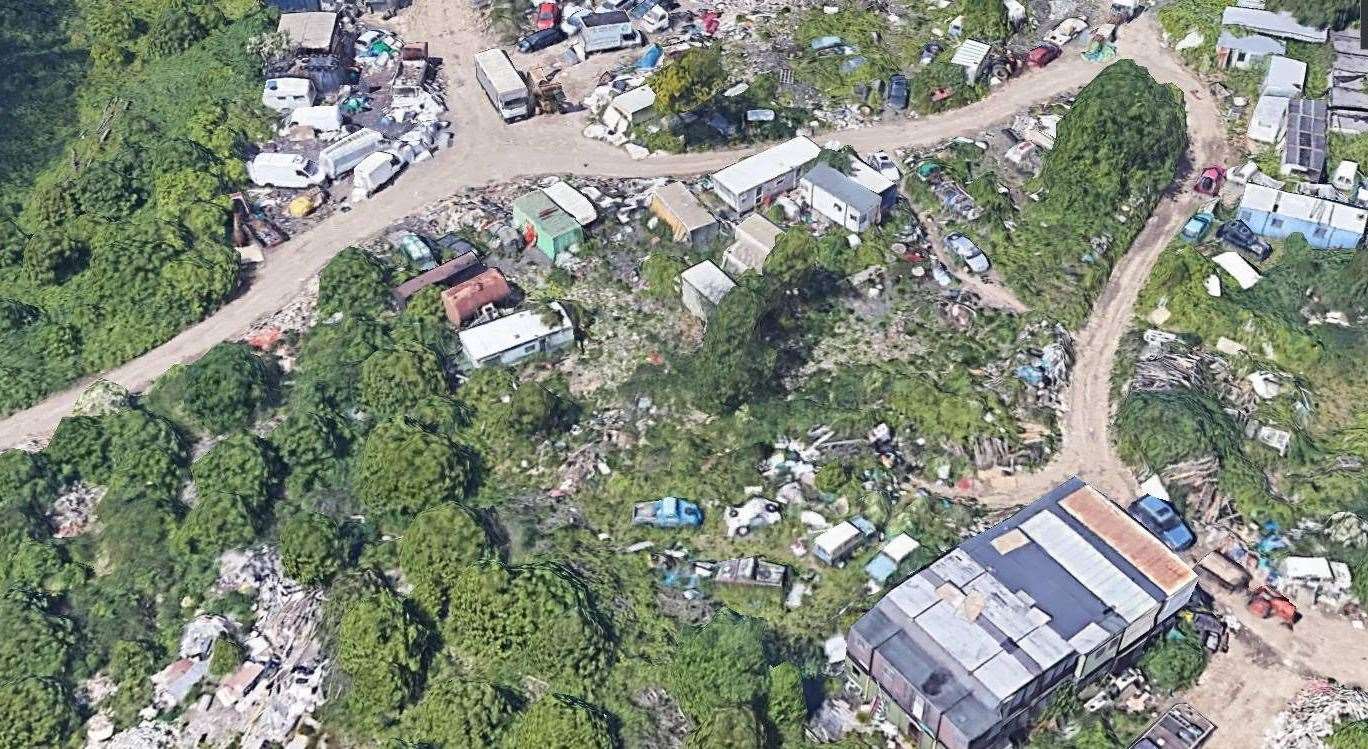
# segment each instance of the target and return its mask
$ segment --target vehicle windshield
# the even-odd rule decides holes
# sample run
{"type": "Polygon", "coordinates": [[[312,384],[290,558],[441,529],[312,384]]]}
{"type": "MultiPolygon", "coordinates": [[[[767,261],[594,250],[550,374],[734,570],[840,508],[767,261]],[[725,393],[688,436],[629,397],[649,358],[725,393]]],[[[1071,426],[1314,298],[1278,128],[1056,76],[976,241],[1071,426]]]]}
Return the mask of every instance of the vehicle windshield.
{"type": "Polygon", "coordinates": [[[515,98],[503,100],[502,105],[505,110],[517,110],[524,109],[527,104],[527,97],[518,97],[515,98]]]}

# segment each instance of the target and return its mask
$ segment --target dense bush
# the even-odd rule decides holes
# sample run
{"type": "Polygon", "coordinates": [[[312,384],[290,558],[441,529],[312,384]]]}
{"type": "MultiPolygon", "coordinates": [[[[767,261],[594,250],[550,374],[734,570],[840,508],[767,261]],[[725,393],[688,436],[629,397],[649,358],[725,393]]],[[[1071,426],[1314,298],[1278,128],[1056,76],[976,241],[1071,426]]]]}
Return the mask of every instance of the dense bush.
{"type": "Polygon", "coordinates": [[[185,369],[183,385],[183,407],[185,412],[201,428],[214,433],[222,433],[250,425],[258,411],[267,401],[273,383],[270,365],[259,357],[246,345],[235,343],[221,343],[185,369]]]}
{"type": "Polygon", "coordinates": [[[1178,691],[1192,685],[1204,670],[1206,663],[1206,652],[1201,642],[1188,630],[1182,638],[1166,638],[1160,643],[1150,648],[1141,660],[1140,666],[1152,685],[1159,690],[1170,693],[1178,691]]]}

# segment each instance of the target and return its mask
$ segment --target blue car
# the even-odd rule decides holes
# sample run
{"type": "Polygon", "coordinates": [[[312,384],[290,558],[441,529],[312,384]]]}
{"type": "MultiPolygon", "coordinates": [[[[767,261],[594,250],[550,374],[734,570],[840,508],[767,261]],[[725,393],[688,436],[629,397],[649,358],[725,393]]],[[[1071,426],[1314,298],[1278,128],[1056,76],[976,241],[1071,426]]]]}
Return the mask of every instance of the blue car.
{"type": "Polygon", "coordinates": [[[1180,551],[1190,548],[1195,542],[1195,536],[1180,516],[1168,502],[1152,495],[1144,495],[1129,506],[1128,511],[1131,516],[1168,546],[1171,550],[1180,551]]]}

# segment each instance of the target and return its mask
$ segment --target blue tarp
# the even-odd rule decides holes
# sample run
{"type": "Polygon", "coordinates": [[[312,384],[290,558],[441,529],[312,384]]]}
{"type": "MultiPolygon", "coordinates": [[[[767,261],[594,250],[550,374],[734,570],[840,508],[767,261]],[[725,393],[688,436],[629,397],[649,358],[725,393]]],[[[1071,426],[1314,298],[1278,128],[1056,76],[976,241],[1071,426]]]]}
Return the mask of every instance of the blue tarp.
{"type": "Polygon", "coordinates": [[[888,557],[882,554],[879,554],[865,566],[865,571],[872,580],[881,585],[885,583],[897,570],[897,565],[888,557]]]}
{"type": "Polygon", "coordinates": [[[652,43],[647,49],[637,63],[635,67],[639,70],[649,70],[658,66],[663,54],[662,48],[657,44],[652,43]]]}

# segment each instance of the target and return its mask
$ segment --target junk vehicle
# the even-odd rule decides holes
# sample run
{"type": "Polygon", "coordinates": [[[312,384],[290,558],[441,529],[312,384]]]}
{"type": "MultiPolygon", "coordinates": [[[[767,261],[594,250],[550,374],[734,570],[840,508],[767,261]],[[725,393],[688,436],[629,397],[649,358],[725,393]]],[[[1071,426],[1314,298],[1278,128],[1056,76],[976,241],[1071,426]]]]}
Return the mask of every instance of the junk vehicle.
{"type": "Polygon", "coordinates": [[[1081,17],[1065,18],[1047,35],[1045,40],[1056,45],[1061,48],[1065,46],[1088,27],[1087,20],[1081,17]]]}
{"type": "Polygon", "coordinates": [[[323,148],[318,157],[318,165],[329,179],[336,179],[351,171],[367,157],[378,151],[385,144],[385,137],[378,131],[366,127],[340,139],[323,148]]]}
{"type": "Polygon", "coordinates": [[[817,536],[813,545],[813,553],[816,558],[831,566],[844,567],[846,562],[855,551],[880,535],[873,524],[861,516],[855,516],[834,526],[817,536]]]}
{"type": "Polygon", "coordinates": [[[537,10],[535,18],[535,26],[537,30],[545,30],[557,26],[560,20],[560,6],[555,2],[546,1],[539,4],[537,10]]]}
{"type": "Polygon", "coordinates": [[[1250,613],[1260,618],[1266,618],[1276,617],[1287,627],[1292,628],[1301,617],[1295,606],[1286,596],[1267,586],[1264,586],[1255,591],[1248,603],[1247,608],[1250,613]]]}
{"type": "Polygon", "coordinates": [[[933,41],[924,45],[921,51],[921,55],[919,61],[922,66],[929,65],[944,49],[942,45],[933,41]]]}
{"type": "Polygon", "coordinates": [[[403,168],[406,164],[403,158],[396,154],[388,151],[379,151],[368,156],[354,168],[353,179],[352,200],[355,201],[368,198],[388,184],[403,168]]]}
{"type": "Polygon", "coordinates": [[[604,13],[592,13],[578,17],[577,22],[581,29],[580,40],[576,43],[582,47],[582,56],[586,57],[596,52],[616,50],[644,44],[644,35],[633,27],[629,15],[623,11],[612,11],[604,13]]]}
{"type": "Polygon", "coordinates": [[[777,503],[761,498],[753,498],[741,505],[728,508],[726,514],[727,536],[731,537],[748,535],[751,530],[776,524],[781,521],[780,507],[777,503]]]}
{"type": "Polygon", "coordinates": [[[670,496],[653,501],[639,503],[634,506],[632,523],[636,525],[649,525],[659,528],[699,527],[702,522],[702,515],[698,505],[676,497],[670,496]]]}
{"type": "Polygon", "coordinates": [[[260,153],[248,165],[248,174],[253,183],[262,186],[293,188],[303,188],[321,184],[327,177],[314,162],[299,154],[279,153],[260,153]]]}
{"type": "Polygon", "coordinates": [[[1146,494],[1131,504],[1127,511],[1135,519],[1173,551],[1183,551],[1195,544],[1195,537],[1183,520],[1169,503],[1158,497],[1146,494]]]}
{"type": "Polygon", "coordinates": [[[1038,69],[1043,68],[1056,59],[1062,54],[1061,48],[1054,44],[1046,42],[1034,48],[1027,53],[1026,60],[1027,64],[1032,68],[1038,69]]]}
{"type": "Polygon", "coordinates": [[[273,247],[286,241],[287,236],[277,225],[265,218],[254,213],[245,197],[242,193],[234,193],[230,198],[233,220],[233,239],[236,246],[243,247],[253,243],[263,248],[273,247]]]}
{"type": "Polygon", "coordinates": [[[1202,172],[1194,188],[1197,193],[1213,197],[1218,196],[1226,178],[1226,169],[1218,165],[1213,165],[1205,168],[1202,172]]]}
{"type": "Polygon", "coordinates": [[[322,132],[333,132],[343,128],[343,117],[340,107],[336,105],[328,105],[326,106],[308,106],[298,108],[292,111],[286,121],[287,127],[292,128],[300,126],[306,126],[314,130],[322,132]]]}
{"type": "Polygon", "coordinates": [[[437,267],[431,248],[424,238],[411,231],[398,231],[388,234],[386,238],[391,246],[402,253],[421,271],[427,272],[437,267]]]}
{"type": "Polygon", "coordinates": [[[398,66],[391,87],[394,99],[410,99],[418,97],[423,91],[423,86],[429,74],[430,66],[428,54],[428,46],[425,42],[404,44],[399,51],[398,66]]]}
{"type": "Polygon", "coordinates": [[[1207,577],[1231,592],[1244,588],[1248,583],[1250,575],[1243,567],[1218,550],[1213,550],[1204,556],[1199,562],[1196,569],[1198,573],[1207,577]]]}
{"type": "Polygon", "coordinates": [[[1272,248],[1268,242],[1257,236],[1249,226],[1242,220],[1232,220],[1220,226],[1217,231],[1217,237],[1241,253],[1259,262],[1265,261],[1271,256],[1272,248]]]}
{"type": "Polygon", "coordinates": [[[313,105],[317,98],[317,93],[312,81],[307,78],[273,78],[266,81],[263,89],[262,102],[268,108],[281,112],[287,112],[300,107],[313,105]]]}
{"type": "Polygon", "coordinates": [[[963,260],[972,272],[979,273],[986,273],[990,267],[989,259],[976,244],[964,234],[954,233],[945,237],[945,245],[963,260]]]}
{"type": "Polygon", "coordinates": [[[1181,233],[1184,240],[1194,244],[1200,243],[1205,237],[1215,222],[1215,216],[1208,212],[1200,212],[1193,215],[1185,224],[1181,233]]]}
{"type": "Polygon", "coordinates": [[[563,42],[567,37],[564,31],[558,26],[533,32],[517,41],[517,47],[520,52],[526,54],[537,52],[563,42]]]}
{"type": "Polygon", "coordinates": [[[765,561],[757,557],[745,557],[736,559],[729,559],[720,562],[714,575],[714,582],[721,584],[731,584],[761,587],[783,588],[787,570],[784,565],[765,561]]]}
{"type": "Polygon", "coordinates": [[[887,91],[886,100],[890,107],[899,111],[907,109],[909,102],[909,82],[906,76],[899,73],[890,77],[887,91]]]}
{"type": "Polygon", "coordinates": [[[527,83],[522,75],[513,65],[505,52],[500,49],[491,49],[478,53],[475,57],[476,78],[491,103],[507,123],[533,115],[530,93],[527,83]]]}

